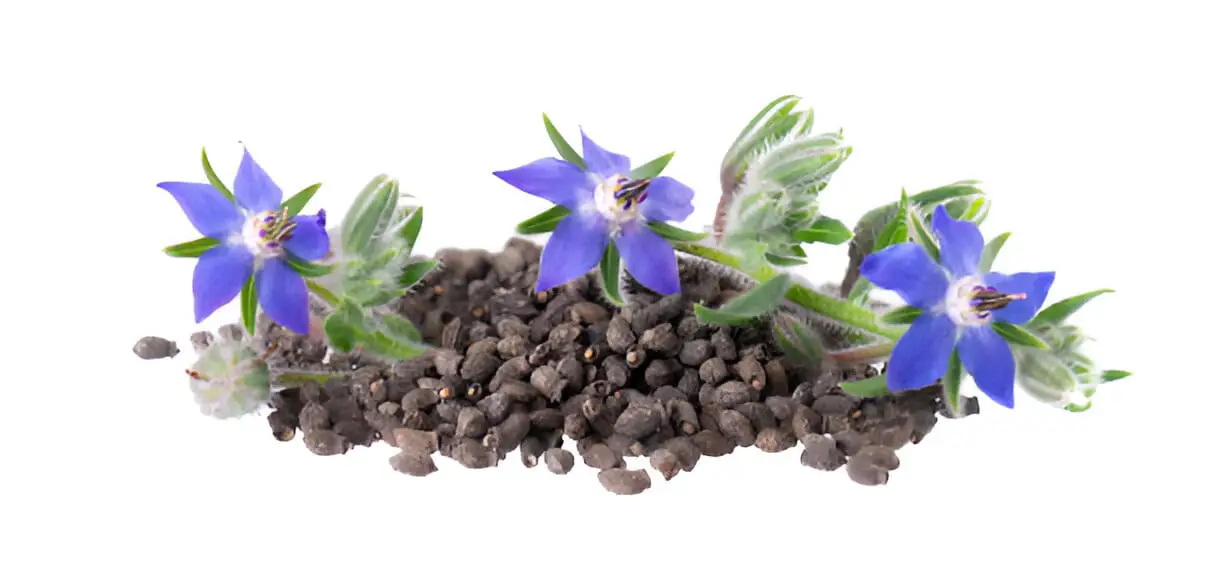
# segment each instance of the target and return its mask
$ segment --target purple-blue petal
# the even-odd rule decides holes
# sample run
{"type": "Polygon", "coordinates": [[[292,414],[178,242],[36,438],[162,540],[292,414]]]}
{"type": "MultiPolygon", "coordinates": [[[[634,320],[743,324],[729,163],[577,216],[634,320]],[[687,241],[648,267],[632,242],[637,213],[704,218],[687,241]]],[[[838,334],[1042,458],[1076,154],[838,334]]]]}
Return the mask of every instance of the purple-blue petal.
{"type": "Polygon", "coordinates": [[[959,356],[968,372],[973,376],[976,386],[991,399],[1004,407],[1013,408],[1014,400],[1015,362],[1010,348],[1004,339],[993,330],[990,325],[965,329],[957,345],[959,356]]]}
{"type": "Polygon", "coordinates": [[[208,183],[164,182],[156,185],[171,194],[178,203],[190,222],[202,235],[220,240],[240,230],[243,219],[242,214],[235,205],[208,183]]]}
{"type": "Polygon", "coordinates": [[[909,305],[924,309],[932,308],[943,301],[950,284],[947,272],[936,263],[919,244],[911,243],[900,243],[871,254],[864,259],[860,267],[861,275],[877,287],[897,292],[909,305]]]}
{"type": "Polygon", "coordinates": [[[609,178],[616,174],[628,176],[630,171],[630,161],[627,156],[608,151],[604,149],[590,139],[584,132],[580,130],[582,136],[583,152],[583,157],[587,170],[603,178],[609,178]]]}
{"type": "Polygon", "coordinates": [[[990,273],[984,278],[987,285],[1005,293],[1024,293],[1026,298],[1010,302],[1007,306],[991,313],[994,319],[1015,324],[1024,324],[1033,318],[1044,304],[1055,277],[1055,272],[1038,272],[1036,273],[1020,273],[1012,274],[990,273]]]}
{"type": "Polygon", "coordinates": [[[539,272],[535,290],[539,292],[549,290],[578,278],[597,266],[610,240],[609,231],[606,220],[597,213],[583,214],[574,212],[560,221],[542,251],[539,272]]]}
{"type": "Polygon", "coordinates": [[[956,344],[957,327],[948,316],[940,314],[924,313],[918,317],[897,343],[887,363],[886,382],[889,389],[894,392],[898,392],[925,387],[935,383],[945,374],[951,355],[956,344]]]}
{"type": "Polygon", "coordinates": [[[245,148],[244,154],[235,178],[233,191],[236,200],[244,208],[253,214],[257,214],[272,210],[279,210],[283,193],[263,169],[254,160],[245,148]]]}
{"type": "Polygon", "coordinates": [[[680,292],[680,284],[676,254],[669,242],[641,223],[631,223],[622,227],[621,233],[616,239],[616,248],[628,271],[640,284],[662,295],[676,294],[680,292]]]}
{"type": "Polygon", "coordinates": [[[254,255],[244,246],[223,243],[201,254],[197,262],[193,276],[194,314],[197,323],[201,322],[209,317],[218,309],[233,300],[240,292],[253,271],[254,255]]]}
{"type": "Polygon", "coordinates": [[[957,278],[973,275],[980,275],[979,267],[984,244],[983,236],[974,222],[955,220],[949,215],[943,205],[939,205],[933,214],[932,228],[939,241],[941,263],[957,278]]]}
{"type": "Polygon", "coordinates": [[[651,221],[683,221],[695,211],[692,202],[694,195],[693,189],[670,177],[659,177],[652,180],[646,191],[646,198],[640,206],[640,210],[644,217],[651,221]]]}
{"type": "Polygon", "coordinates": [[[494,172],[495,176],[524,192],[544,199],[554,204],[573,210],[581,208],[583,204],[593,200],[597,178],[573,164],[556,158],[543,158],[514,169],[494,172]]]}
{"type": "Polygon", "coordinates": [[[295,255],[306,260],[316,261],[325,257],[329,251],[330,247],[329,239],[325,226],[325,213],[321,211],[315,215],[303,215],[297,216],[292,219],[295,224],[292,234],[285,244],[286,248],[295,255]]]}
{"type": "Polygon", "coordinates": [[[276,323],[298,334],[309,334],[309,308],[306,285],[303,278],[281,258],[271,258],[264,261],[256,276],[256,290],[260,306],[267,315],[276,323]]]}

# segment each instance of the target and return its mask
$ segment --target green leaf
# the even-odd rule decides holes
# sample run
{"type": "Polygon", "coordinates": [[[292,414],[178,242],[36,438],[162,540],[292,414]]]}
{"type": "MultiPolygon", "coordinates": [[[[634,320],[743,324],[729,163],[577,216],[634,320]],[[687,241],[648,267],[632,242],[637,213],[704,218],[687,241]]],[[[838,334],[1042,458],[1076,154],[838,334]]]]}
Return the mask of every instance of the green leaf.
{"type": "Polygon", "coordinates": [[[847,296],[848,300],[860,305],[864,305],[868,302],[870,293],[872,289],[872,284],[867,280],[860,277],[855,282],[850,292],[847,296]]]}
{"type": "Polygon", "coordinates": [[[205,174],[210,184],[225,197],[233,203],[235,200],[234,195],[230,190],[220,179],[217,175],[212,166],[207,155],[206,150],[202,148],[201,156],[205,174]]]}
{"type": "Polygon", "coordinates": [[[952,414],[960,416],[963,415],[960,403],[960,392],[964,374],[964,369],[958,351],[954,350],[949,359],[948,367],[942,379],[944,397],[944,401],[949,408],[952,414]]]}
{"type": "Polygon", "coordinates": [[[582,157],[573,149],[559,132],[545,113],[543,119],[548,136],[556,149],[563,159],[585,170],[586,166],[582,157]]]}
{"type": "Polygon", "coordinates": [[[1101,383],[1106,383],[1123,379],[1132,375],[1131,372],[1120,370],[1106,370],[1101,373],[1100,379],[1101,383]]]}
{"type": "Polygon", "coordinates": [[[338,312],[329,315],[324,322],[323,328],[328,340],[332,347],[342,352],[347,352],[352,351],[356,340],[356,328],[347,321],[345,316],[338,312]]]}
{"type": "Polygon", "coordinates": [[[995,321],[992,324],[993,330],[1009,342],[1014,344],[1046,350],[1050,349],[1048,343],[1025,327],[1009,323],[995,321]]]}
{"type": "Polygon", "coordinates": [[[974,180],[965,180],[915,194],[911,199],[916,204],[925,207],[949,200],[962,197],[983,194],[982,190],[977,187],[978,182],[974,180]]]}
{"type": "Polygon", "coordinates": [[[881,322],[892,324],[912,324],[922,313],[922,309],[911,306],[905,306],[889,311],[880,317],[881,322]]]}
{"type": "Polygon", "coordinates": [[[196,258],[217,245],[219,242],[215,239],[207,237],[203,237],[198,239],[169,246],[163,249],[166,254],[173,257],[190,258],[196,258]]]}
{"type": "Polygon", "coordinates": [[[316,183],[300,191],[282,204],[282,208],[286,210],[289,216],[295,216],[301,213],[322,184],[316,183]]]}
{"type": "Polygon", "coordinates": [[[323,286],[312,280],[306,280],[307,288],[332,306],[338,305],[339,299],[329,290],[323,286]]]}
{"type": "Polygon", "coordinates": [[[423,208],[418,206],[410,212],[410,219],[400,232],[400,237],[405,241],[408,253],[410,254],[416,243],[423,224],[423,208]]]}
{"type": "Polygon", "coordinates": [[[380,231],[385,229],[394,214],[399,196],[398,183],[384,175],[379,175],[369,182],[357,196],[343,219],[340,235],[342,242],[342,250],[348,254],[363,255],[380,231]]]}
{"type": "Polygon", "coordinates": [[[776,254],[767,252],[763,255],[767,261],[772,264],[779,267],[792,267],[804,265],[808,262],[805,258],[797,256],[791,256],[776,254]]]}
{"type": "Polygon", "coordinates": [[[435,260],[423,260],[423,261],[411,263],[405,267],[401,277],[400,284],[404,286],[412,286],[419,282],[425,275],[436,267],[438,262],[435,260]]]}
{"type": "Polygon", "coordinates": [[[794,233],[794,238],[805,243],[818,242],[835,245],[843,244],[852,238],[853,234],[841,221],[828,217],[822,217],[806,229],[800,229],[794,233]]]}
{"type": "Polygon", "coordinates": [[[791,280],[789,274],[780,274],[731,300],[718,309],[712,309],[699,304],[694,304],[694,311],[699,322],[705,324],[721,324],[732,325],[749,323],[761,316],[775,310],[784,299],[791,285],[791,280]]]}
{"type": "Polygon", "coordinates": [[[806,365],[817,364],[821,362],[823,345],[818,335],[814,334],[809,327],[792,315],[784,312],[775,315],[773,323],[774,338],[785,353],[789,356],[796,365],[806,365]]]}
{"type": "Polygon", "coordinates": [[[873,251],[877,252],[890,246],[909,241],[909,231],[907,222],[909,206],[909,198],[903,190],[898,208],[892,219],[885,225],[876,241],[873,251]]]}
{"type": "Polygon", "coordinates": [[[709,233],[697,233],[688,231],[664,222],[651,222],[647,224],[655,233],[671,241],[686,242],[696,242],[705,239],[709,233]]]}
{"type": "Polygon", "coordinates": [[[388,313],[380,316],[389,334],[394,338],[407,343],[419,343],[422,339],[420,332],[414,324],[409,320],[396,314],[388,313]]]}
{"type": "Polygon", "coordinates": [[[884,373],[873,377],[861,380],[841,382],[840,387],[846,394],[862,398],[880,397],[887,396],[889,393],[884,373]]]}
{"type": "MultiPolygon", "coordinates": [[[[786,101],[792,101],[797,103],[800,97],[793,95],[785,95],[774,100],[767,105],[748,123],[737,137],[733,143],[738,143],[744,139],[753,129],[773,108],[786,101]]],[[[794,106],[793,104],[785,110],[788,112],[794,106]]]]}
{"type": "Polygon", "coordinates": [[[618,250],[610,243],[604,253],[599,266],[602,286],[605,294],[616,307],[624,306],[624,301],[620,291],[620,277],[621,263],[618,250]]]}
{"type": "Polygon", "coordinates": [[[921,245],[934,260],[940,261],[940,250],[936,239],[931,230],[927,225],[925,220],[914,207],[906,207],[908,212],[907,217],[907,227],[908,237],[921,245]]]}
{"type": "Polygon", "coordinates": [[[674,155],[673,151],[648,162],[631,170],[630,175],[631,179],[637,180],[657,177],[666,167],[674,155]]]}
{"type": "Polygon", "coordinates": [[[241,292],[240,299],[242,322],[248,333],[255,334],[257,308],[258,304],[254,275],[251,275],[248,279],[241,292]]]}
{"type": "Polygon", "coordinates": [[[301,258],[287,251],[284,258],[288,265],[296,271],[300,275],[306,278],[315,278],[327,275],[334,270],[334,265],[327,265],[314,263],[301,258]]]}
{"type": "Polygon", "coordinates": [[[564,207],[557,205],[535,216],[520,223],[516,228],[517,233],[525,235],[532,234],[547,233],[553,231],[561,219],[565,218],[569,214],[569,210],[564,207]]]}
{"type": "Polygon", "coordinates": [[[982,255],[979,268],[982,274],[989,273],[997,256],[1004,245],[1011,235],[1009,231],[997,236],[985,245],[982,255]]]}
{"type": "Polygon", "coordinates": [[[1106,293],[1113,293],[1113,289],[1100,289],[1068,298],[1053,304],[1041,311],[1030,321],[1028,325],[1051,324],[1060,324],[1096,297],[1106,293]]]}

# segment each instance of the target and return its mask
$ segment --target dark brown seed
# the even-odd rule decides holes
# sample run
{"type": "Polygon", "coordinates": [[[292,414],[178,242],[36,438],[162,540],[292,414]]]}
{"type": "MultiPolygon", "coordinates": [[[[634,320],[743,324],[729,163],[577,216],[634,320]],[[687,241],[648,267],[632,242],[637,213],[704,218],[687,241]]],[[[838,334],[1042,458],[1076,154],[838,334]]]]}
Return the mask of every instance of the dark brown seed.
{"type": "Polygon", "coordinates": [[[654,359],[647,367],[642,377],[648,385],[656,388],[669,385],[675,381],[682,368],[679,363],[672,359],[654,359]]]}
{"type": "Polygon", "coordinates": [[[509,453],[525,439],[530,430],[531,421],[528,415],[523,413],[511,413],[503,423],[490,429],[484,439],[485,443],[503,453],[509,453]]]}
{"type": "Polygon", "coordinates": [[[155,336],[147,336],[138,340],[133,348],[133,352],[142,359],[149,360],[175,357],[179,352],[177,346],[174,342],[155,336]]]}
{"type": "Polygon", "coordinates": [[[309,432],[317,430],[324,430],[330,428],[331,424],[327,409],[315,402],[310,402],[304,406],[299,415],[300,428],[305,432],[309,432]]]}
{"type": "Polygon", "coordinates": [[[813,410],[823,415],[848,415],[855,407],[855,403],[850,397],[839,394],[830,394],[814,399],[812,406],[813,410]]]}
{"type": "Polygon", "coordinates": [[[532,371],[532,367],[526,357],[519,356],[510,359],[502,363],[495,373],[488,387],[490,391],[497,392],[505,383],[524,380],[532,371]]]}
{"type": "Polygon", "coordinates": [[[583,350],[582,357],[585,362],[592,364],[598,364],[606,358],[611,351],[606,343],[600,343],[590,346],[583,350]]]}
{"type": "Polygon", "coordinates": [[[415,477],[424,477],[437,471],[436,465],[431,456],[427,454],[408,452],[401,452],[389,458],[389,463],[394,470],[415,477]]]}
{"type": "Polygon", "coordinates": [[[574,343],[582,333],[582,327],[576,323],[569,322],[560,324],[552,329],[549,334],[549,343],[555,349],[561,349],[570,344],[574,343]]]}
{"type": "Polygon", "coordinates": [[[869,444],[869,440],[867,436],[857,431],[851,430],[845,430],[832,435],[833,440],[837,443],[839,449],[847,455],[853,455],[857,453],[864,447],[869,444]]]}
{"type": "Polygon", "coordinates": [[[898,417],[881,423],[871,430],[869,437],[871,444],[888,447],[895,450],[903,447],[910,442],[914,429],[912,421],[907,417],[898,417]]]}
{"type": "Polygon", "coordinates": [[[328,400],[324,405],[332,422],[335,423],[353,420],[358,420],[362,418],[363,411],[357,401],[350,396],[337,396],[328,400]]]}
{"type": "Polygon", "coordinates": [[[809,407],[815,398],[815,386],[811,381],[806,381],[801,383],[796,387],[791,396],[797,403],[809,407]]]}
{"type": "Polygon", "coordinates": [[[349,442],[337,433],[333,431],[322,429],[307,431],[304,436],[304,442],[308,449],[317,455],[324,456],[340,455],[346,453],[350,446],[349,442]]]}
{"type": "Polygon", "coordinates": [[[350,420],[337,423],[332,430],[341,436],[352,445],[370,446],[376,439],[376,434],[373,428],[371,428],[365,420],[363,415],[359,420],[350,420]]]}
{"type": "Polygon", "coordinates": [[[499,392],[491,394],[480,400],[477,404],[478,408],[485,414],[487,422],[491,425],[496,425],[502,423],[510,413],[513,403],[510,397],[503,393],[499,392]]]}
{"type": "Polygon", "coordinates": [[[401,403],[388,401],[379,404],[376,410],[381,414],[392,416],[398,414],[401,410],[401,403]]]}
{"type": "Polygon", "coordinates": [[[500,388],[500,393],[508,396],[511,401],[521,403],[529,403],[540,397],[540,393],[531,384],[521,381],[510,381],[503,384],[500,388]]]}
{"type": "Polygon", "coordinates": [[[706,405],[699,408],[698,416],[701,429],[706,430],[711,430],[720,432],[720,428],[718,424],[718,414],[722,409],[715,406],[710,406],[706,405]]]}
{"type": "Polygon", "coordinates": [[[641,439],[654,432],[658,429],[662,421],[662,411],[660,406],[654,403],[649,404],[633,402],[622,412],[615,422],[613,431],[634,439],[641,439]]]}
{"type": "Polygon", "coordinates": [[[193,348],[197,355],[203,354],[212,344],[215,340],[214,336],[211,332],[205,331],[200,331],[192,334],[189,338],[193,348]]]}
{"type": "Polygon", "coordinates": [[[687,395],[681,392],[677,387],[665,385],[658,388],[651,393],[651,397],[665,405],[672,400],[687,400],[687,395]]]}
{"type": "Polygon", "coordinates": [[[618,433],[607,437],[604,443],[617,454],[623,456],[633,456],[632,447],[639,442],[634,438],[618,433]]]}
{"type": "Polygon", "coordinates": [[[702,454],[701,451],[691,438],[685,437],[674,437],[664,442],[663,446],[676,456],[680,465],[684,471],[693,471],[702,454]]]}
{"type": "Polygon", "coordinates": [[[639,345],[634,344],[625,354],[625,360],[627,365],[631,368],[635,368],[643,364],[648,357],[647,352],[639,345]]]}
{"type": "Polygon", "coordinates": [[[627,352],[629,348],[636,342],[636,338],[628,321],[621,316],[611,318],[606,335],[608,345],[613,352],[622,354],[627,352]]]}
{"type": "Polygon", "coordinates": [[[455,317],[446,325],[441,334],[440,341],[442,348],[458,350],[463,343],[462,338],[462,322],[459,317],[455,317]]]}
{"type": "Polygon", "coordinates": [[[649,461],[651,467],[660,473],[665,481],[670,480],[681,471],[679,460],[673,452],[666,448],[660,448],[655,450],[650,454],[649,461]]]}
{"type": "Polygon", "coordinates": [[[530,336],[530,329],[518,316],[509,316],[498,320],[496,327],[498,336],[504,339],[515,337],[525,340],[530,336]]]}
{"type": "Polygon", "coordinates": [[[700,366],[699,371],[699,375],[702,381],[711,385],[717,385],[723,382],[729,376],[728,369],[724,360],[717,357],[713,357],[703,362],[700,366]]]}
{"type": "Polygon", "coordinates": [[[435,369],[441,376],[451,376],[458,375],[460,367],[463,361],[463,355],[454,349],[443,348],[435,349],[434,362],[435,369]]]}
{"type": "Polygon", "coordinates": [[[536,346],[527,356],[528,361],[531,366],[538,366],[546,364],[553,354],[553,348],[547,341],[536,346]]]}
{"type": "Polygon", "coordinates": [[[713,355],[713,346],[708,340],[700,339],[685,342],[679,354],[679,361],[687,366],[698,367],[713,355]]]}
{"type": "Polygon", "coordinates": [[[705,429],[692,436],[691,439],[694,445],[698,447],[702,454],[709,457],[719,457],[732,453],[735,448],[735,444],[716,430],[712,429],[705,429]]]}
{"type": "Polygon", "coordinates": [[[532,386],[543,396],[553,402],[560,402],[565,388],[569,383],[564,380],[556,369],[547,365],[541,365],[532,371],[530,379],[532,386]]]}
{"type": "Polygon", "coordinates": [[[796,442],[795,436],[788,431],[777,428],[767,428],[759,431],[756,438],[755,443],[756,447],[765,452],[770,453],[776,453],[784,451],[795,446],[796,442]]]}
{"type": "Polygon", "coordinates": [[[405,428],[398,428],[393,430],[393,439],[396,446],[403,451],[425,454],[429,454],[438,450],[438,438],[437,434],[431,431],[424,431],[405,428]]]}
{"type": "Polygon", "coordinates": [[[648,473],[644,470],[629,470],[621,468],[605,469],[598,474],[598,478],[603,487],[614,494],[623,495],[636,495],[650,488],[651,484],[648,473]]]}
{"type": "Polygon", "coordinates": [[[673,357],[681,351],[683,343],[670,323],[663,323],[647,330],[642,336],[639,342],[645,349],[665,357],[673,357]]]}
{"type": "Polygon", "coordinates": [[[685,370],[678,382],[675,386],[688,397],[695,398],[701,386],[701,382],[698,370],[690,368],[685,370]]]}
{"type": "Polygon", "coordinates": [[[572,305],[569,309],[569,316],[572,321],[586,325],[590,325],[604,322],[609,319],[609,311],[602,306],[594,302],[586,301],[582,301],[572,305]]]}
{"type": "Polygon", "coordinates": [[[538,464],[539,458],[546,449],[544,441],[540,438],[535,436],[529,436],[523,440],[519,448],[520,458],[522,464],[528,468],[533,468],[538,464]]]}
{"type": "MultiPolygon", "coordinates": [[[[468,356],[465,362],[470,361],[472,355],[485,354],[495,355],[497,350],[498,339],[494,337],[485,338],[480,336],[479,338],[474,338],[472,343],[468,345],[465,355],[468,356]]],[[[480,325],[485,323],[476,323],[480,325]]]]}
{"type": "Polygon", "coordinates": [[[850,420],[848,415],[824,415],[822,421],[821,428],[824,433],[833,434],[850,429],[850,420]]]}
{"type": "Polygon", "coordinates": [[[708,336],[708,327],[700,324],[694,316],[685,316],[679,323],[677,327],[677,333],[682,339],[691,340],[702,338],[708,336]]]}
{"type": "Polygon", "coordinates": [[[817,413],[807,406],[799,405],[796,409],[792,421],[792,427],[796,437],[801,438],[808,434],[824,432],[822,426],[823,420],[817,413]]]}
{"type": "Polygon", "coordinates": [[[778,423],[771,410],[766,407],[763,403],[757,402],[748,402],[735,407],[735,409],[745,415],[752,423],[755,430],[759,431],[764,429],[777,427],[778,423]]]}
{"type": "Polygon", "coordinates": [[[893,449],[880,446],[867,446],[850,458],[847,465],[847,472],[852,480],[862,485],[882,485],[887,483],[889,479],[889,472],[896,469],[899,465],[899,461],[893,449]]]}
{"type": "Polygon", "coordinates": [[[497,344],[497,349],[499,356],[506,360],[519,356],[525,356],[529,351],[530,347],[526,338],[515,335],[501,339],[497,344]]]}
{"type": "Polygon", "coordinates": [[[762,365],[755,357],[748,356],[740,360],[735,366],[734,370],[737,376],[744,382],[748,384],[754,389],[761,392],[765,387],[766,383],[766,374],[762,365]]]}
{"type": "Polygon", "coordinates": [[[603,366],[606,380],[616,388],[622,387],[628,383],[631,374],[631,370],[626,360],[622,357],[613,355],[604,359],[603,366]]]}
{"type": "Polygon", "coordinates": [[[701,427],[697,411],[691,403],[683,399],[676,399],[667,402],[669,419],[675,430],[684,435],[694,435],[699,431],[701,427]]]}
{"type": "Polygon", "coordinates": [[[451,457],[465,467],[472,469],[481,469],[497,466],[499,455],[495,449],[487,447],[477,440],[463,437],[451,450],[451,457]]]}
{"type": "Polygon", "coordinates": [[[564,434],[570,438],[575,440],[579,440],[584,438],[588,435],[590,430],[588,421],[582,413],[572,413],[565,416],[563,427],[564,434]]]}
{"type": "Polygon", "coordinates": [[[401,402],[402,407],[405,412],[421,410],[428,410],[438,403],[440,399],[439,391],[422,388],[418,388],[411,391],[404,396],[401,402]]]}
{"type": "Polygon", "coordinates": [[[472,438],[482,438],[488,430],[488,424],[486,416],[482,411],[475,407],[468,406],[460,410],[456,424],[456,434],[460,436],[472,438]]]}
{"type": "Polygon", "coordinates": [[[623,467],[624,463],[622,456],[607,445],[602,443],[596,443],[588,448],[581,454],[586,465],[596,469],[604,470],[623,467]]]}
{"type": "Polygon", "coordinates": [[[710,340],[713,346],[716,356],[726,361],[736,361],[739,357],[735,343],[728,330],[723,327],[712,333],[710,340]]]}
{"type": "Polygon", "coordinates": [[[298,419],[298,415],[285,411],[277,410],[270,413],[267,418],[269,424],[275,438],[281,441],[289,441],[293,439],[296,434],[298,419]]]}
{"type": "Polygon", "coordinates": [[[464,380],[485,383],[491,378],[500,367],[501,363],[492,353],[481,353],[467,356],[463,363],[460,373],[460,375],[464,380]]]}
{"type": "Polygon", "coordinates": [[[723,410],[719,415],[719,428],[725,436],[733,441],[740,447],[747,447],[753,445],[756,439],[756,434],[749,419],[737,411],[733,410],[723,410]]]}
{"type": "Polygon", "coordinates": [[[791,398],[786,396],[771,396],[765,399],[765,404],[770,410],[778,421],[787,424],[791,423],[793,416],[799,404],[791,398]]]}
{"type": "Polygon", "coordinates": [[[928,436],[938,422],[935,413],[925,412],[917,412],[911,415],[913,422],[913,432],[911,436],[911,442],[915,444],[919,443],[928,436]]]}
{"type": "Polygon", "coordinates": [[[823,435],[815,434],[808,434],[801,439],[804,449],[800,457],[801,464],[823,471],[834,471],[846,463],[846,454],[833,439],[823,435]]]}
{"type": "Polygon", "coordinates": [[[577,390],[584,386],[585,378],[585,370],[583,365],[579,360],[572,356],[567,356],[558,361],[556,366],[556,370],[565,382],[567,390],[577,390]]]}
{"type": "Polygon", "coordinates": [[[577,453],[581,456],[585,455],[590,449],[596,445],[601,443],[601,440],[595,437],[590,436],[577,441],[576,448],[577,453]]]}
{"type": "Polygon", "coordinates": [[[563,475],[567,473],[573,468],[575,461],[574,455],[567,450],[560,448],[553,448],[546,451],[543,456],[545,464],[548,470],[554,474],[563,475]]]}
{"type": "Polygon", "coordinates": [[[405,427],[420,430],[429,430],[433,428],[435,424],[429,414],[422,411],[417,410],[404,413],[403,423],[405,427]]]}
{"type": "Polygon", "coordinates": [[[531,424],[535,429],[550,430],[558,430],[564,428],[565,417],[560,409],[554,408],[544,408],[530,412],[530,418],[531,424]]]}
{"type": "Polygon", "coordinates": [[[733,380],[724,383],[715,388],[703,389],[699,399],[700,404],[716,406],[723,408],[731,408],[743,403],[755,401],[758,392],[744,382],[733,380]]]}
{"type": "Polygon", "coordinates": [[[789,396],[790,390],[789,379],[785,368],[781,360],[773,359],[764,364],[764,369],[771,396],[789,396]]]}

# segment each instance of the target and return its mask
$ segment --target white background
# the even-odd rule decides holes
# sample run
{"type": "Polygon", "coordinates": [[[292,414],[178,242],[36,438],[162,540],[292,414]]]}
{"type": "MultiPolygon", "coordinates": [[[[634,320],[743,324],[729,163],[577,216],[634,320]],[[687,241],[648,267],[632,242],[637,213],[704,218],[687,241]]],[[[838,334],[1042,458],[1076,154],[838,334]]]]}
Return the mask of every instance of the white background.
{"type": "MultiPolygon", "coordinates": [[[[951,6],[834,2],[578,2],[285,3],[280,2],[12,2],[0,9],[0,174],[5,215],[4,354],[0,586],[471,586],[526,582],[542,585],[1068,586],[1125,581],[1197,587],[1218,576],[1221,489],[1218,476],[1219,361],[1215,231],[1220,211],[1221,114],[1219,17],[1205,3],[973,3],[951,6]],[[198,415],[181,372],[190,360],[192,261],[166,258],[159,248],[197,236],[159,181],[204,181],[197,155],[206,145],[222,178],[232,179],[244,143],[287,194],[322,181],[317,201],[338,215],[370,176],[391,173],[428,206],[420,247],[500,247],[515,223],[546,206],[490,175],[553,153],[539,119],[545,110],[574,142],[579,123],[601,144],[641,162],[675,149],[669,173],[697,189],[697,211],[686,227],[699,230],[716,206],[718,161],[743,124],[770,99],[792,92],[817,109],[819,131],[843,128],[856,151],[822,197],[827,214],[847,220],[900,194],[975,177],[996,201],[985,233],[1014,232],[996,266],[1005,271],[1058,271],[1051,300],[1105,286],[1119,290],[1082,310],[1077,322],[1100,340],[1095,356],[1104,367],[1133,370],[1134,378],[1104,387],[1090,412],[1070,415],[1022,398],[1013,412],[984,402],[981,416],[940,424],[928,441],[904,449],[890,485],[871,488],[800,466],[797,453],[736,452],[634,498],[609,495],[583,465],[564,478],[509,462],[498,470],[466,471],[444,459],[434,477],[414,480],[387,467],[388,446],[327,459],[273,440],[261,416],[225,423],[198,415]],[[147,333],[177,338],[185,352],[173,361],[140,362],[130,346],[147,333]]],[[[804,274],[813,279],[839,279],[845,250],[828,247],[804,274]]],[[[233,305],[204,326],[237,320],[233,305]]]]}

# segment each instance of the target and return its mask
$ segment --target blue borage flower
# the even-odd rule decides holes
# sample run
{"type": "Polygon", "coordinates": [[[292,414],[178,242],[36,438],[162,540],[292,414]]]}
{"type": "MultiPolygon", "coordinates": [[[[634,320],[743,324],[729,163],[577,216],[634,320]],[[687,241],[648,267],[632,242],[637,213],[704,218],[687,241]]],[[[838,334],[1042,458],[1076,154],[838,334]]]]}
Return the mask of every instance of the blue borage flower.
{"type": "Polygon", "coordinates": [[[202,235],[217,240],[218,244],[201,255],[194,270],[193,283],[195,321],[201,322],[236,297],[253,274],[260,307],[277,323],[299,334],[306,334],[309,329],[309,310],[305,281],[285,259],[288,254],[311,262],[324,258],[330,250],[325,213],[322,209],[315,215],[290,216],[281,206],[283,192],[245,150],[233,186],[234,203],[208,183],[164,182],[157,185],[174,197],[192,224],[202,235]]]}
{"type": "Polygon", "coordinates": [[[1043,305],[1055,276],[1053,272],[981,275],[979,267],[984,244],[982,234],[973,222],[953,220],[941,204],[933,215],[932,228],[939,242],[941,262],[937,264],[920,245],[911,242],[894,245],[866,257],[861,266],[862,275],[878,287],[895,291],[911,306],[921,309],[922,313],[898,342],[889,359],[886,380],[889,390],[898,391],[919,388],[935,383],[945,374],[954,349],[980,390],[997,403],[1009,408],[1014,406],[1015,363],[1008,343],[990,327],[993,320],[1020,325],[1028,322],[1043,305]]]}
{"type": "Polygon", "coordinates": [[[683,221],[693,212],[693,190],[673,178],[664,177],[630,180],[630,160],[627,156],[605,151],[582,132],[583,158],[587,170],[558,158],[543,158],[516,169],[494,172],[495,176],[521,190],[568,209],[570,213],[560,221],[543,249],[535,291],[545,291],[581,277],[598,264],[610,241],[614,243],[630,274],[643,285],[661,294],[674,294],[681,290],[675,253],[670,243],[647,226],[648,221],[683,221]]]}

